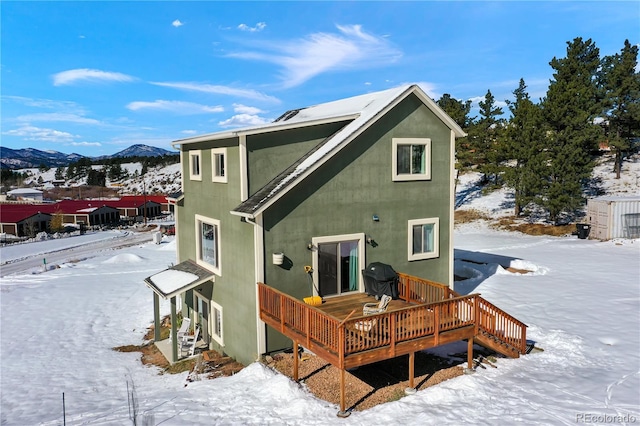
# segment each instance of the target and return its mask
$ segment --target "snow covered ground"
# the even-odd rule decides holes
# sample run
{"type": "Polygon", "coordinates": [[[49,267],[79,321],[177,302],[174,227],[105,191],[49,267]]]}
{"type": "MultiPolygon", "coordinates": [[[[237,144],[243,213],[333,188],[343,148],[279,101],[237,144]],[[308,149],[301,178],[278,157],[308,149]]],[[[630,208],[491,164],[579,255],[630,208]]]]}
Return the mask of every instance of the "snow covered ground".
{"type": "MultiPolygon", "coordinates": [[[[346,420],[335,417],[339,407],[313,397],[304,387],[256,362],[234,376],[188,383],[186,374],[160,375],[158,368],[142,366],[139,353],[122,353],[111,350],[118,345],[139,344],[152,320],[152,293],[142,280],[176,262],[174,237],[164,237],[162,244],[152,244],[150,233],[140,243],[116,250],[121,238],[105,232],[107,249],[93,251],[81,261],[61,259],[55,268],[25,268],[0,277],[0,425],[62,425],[62,396],[64,392],[67,425],[130,425],[127,387],[135,389],[141,415],[139,424],[186,425],[349,425],[390,424],[419,425],[441,424],[508,425],[520,422],[533,425],[596,423],[640,424],[640,240],[591,241],[571,237],[536,237],[490,229],[483,221],[455,228],[456,273],[470,278],[456,285],[460,293],[477,292],[528,325],[528,338],[545,351],[514,359],[499,359],[497,368],[479,369],[476,374],[462,376],[363,412],[354,412],[346,420]],[[504,265],[530,271],[527,275],[507,272],[504,265]],[[462,259],[487,262],[479,265],[462,259]]],[[[74,239],[88,252],[96,242],[87,236],[0,248],[3,267],[58,251],[74,239]]],[[[505,215],[505,194],[490,197],[470,196],[463,205],[505,215]]],[[[465,351],[467,344],[436,349],[441,355],[465,351]]],[[[473,187],[459,184],[459,189],[475,195],[473,187]]],[[[638,186],[630,185],[631,193],[638,195],[638,186]]],[[[161,305],[163,315],[169,312],[168,304],[161,305]]]]}
{"type": "MultiPolygon", "coordinates": [[[[1,310],[1,424],[6,425],[58,425],[62,423],[62,392],[65,396],[67,425],[98,425],[129,424],[127,385],[135,387],[141,413],[153,424],[173,425],[228,424],[352,425],[370,424],[373,418],[377,424],[510,424],[519,421],[529,424],[575,424],[579,416],[594,415],[640,423],[640,239],[602,242],[566,237],[533,237],[490,230],[480,223],[457,228],[455,248],[467,258],[486,258],[489,253],[497,263],[476,267],[475,275],[457,290],[477,292],[529,325],[528,334],[545,351],[516,359],[499,359],[497,369],[481,369],[474,375],[459,377],[413,395],[338,420],[336,406],[317,399],[297,384],[255,362],[233,377],[186,383],[186,374],[160,375],[155,367],[143,367],[137,353],[117,353],[110,348],[127,344],[139,344],[152,319],[152,293],[143,283],[143,279],[175,262],[175,242],[166,236],[161,245],[146,242],[116,251],[104,251],[82,262],[62,264],[46,272],[27,271],[2,277],[0,282],[1,310]],[[511,264],[534,271],[527,275],[511,274],[497,264],[512,258],[511,264]]],[[[475,264],[458,262],[457,268],[470,268],[475,264]]]]}

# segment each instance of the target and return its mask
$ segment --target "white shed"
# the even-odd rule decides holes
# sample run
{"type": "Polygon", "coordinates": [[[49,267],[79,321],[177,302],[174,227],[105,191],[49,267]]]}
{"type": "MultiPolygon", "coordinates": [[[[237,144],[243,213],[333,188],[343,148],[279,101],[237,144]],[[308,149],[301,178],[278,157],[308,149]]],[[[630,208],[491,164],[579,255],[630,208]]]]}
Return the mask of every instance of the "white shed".
{"type": "Polygon", "coordinates": [[[640,238],[640,196],[622,197],[606,196],[587,200],[587,216],[588,222],[591,227],[589,238],[592,239],[607,240],[615,238],[640,238]]]}
{"type": "Polygon", "coordinates": [[[28,188],[21,188],[13,190],[7,192],[7,196],[9,196],[18,200],[24,200],[43,201],[43,192],[36,189],[28,188]]]}

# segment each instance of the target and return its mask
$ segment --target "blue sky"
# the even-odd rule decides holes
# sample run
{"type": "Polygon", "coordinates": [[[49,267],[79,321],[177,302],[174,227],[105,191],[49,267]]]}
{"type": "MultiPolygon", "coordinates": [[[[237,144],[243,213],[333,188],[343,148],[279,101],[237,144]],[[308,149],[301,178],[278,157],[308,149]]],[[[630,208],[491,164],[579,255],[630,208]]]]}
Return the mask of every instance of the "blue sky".
{"type": "Polygon", "coordinates": [[[481,99],[489,89],[500,102],[511,98],[520,78],[524,78],[533,100],[544,96],[552,73],[549,60],[566,56],[566,42],[578,37],[593,39],[602,56],[619,52],[627,38],[633,45],[640,42],[640,2],[248,2],[1,2],[1,146],[17,149],[27,147],[93,156],[113,154],[137,142],[169,149],[172,140],[271,121],[284,111],[416,82],[436,101],[445,92],[459,99],[481,99]]]}

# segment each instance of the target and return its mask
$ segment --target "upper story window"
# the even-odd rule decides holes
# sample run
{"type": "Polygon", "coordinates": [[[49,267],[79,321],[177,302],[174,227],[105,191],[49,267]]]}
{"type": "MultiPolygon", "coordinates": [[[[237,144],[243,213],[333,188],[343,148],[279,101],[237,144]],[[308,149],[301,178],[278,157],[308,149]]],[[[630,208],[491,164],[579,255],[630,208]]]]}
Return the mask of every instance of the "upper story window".
{"type": "Polygon", "coordinates": [[[226,148],[217,148],[211,150],[212,162],[212,182],[227,183],[227,161],[226,148]]]}
{"type": "Polygon", "coordinates": [[[427,218],[423,219],[408,220],[408,261],[436,258],[439,257],[439,218],[427,218]]]}
{"type": "Polygon", "coordinates": [[[392,141],[392,181],[431,180],[431,140],[428,138],[393,138],[392,141]]]}
{"type": "Polygon", "coordinates": [[[195,214],[196,238],[196,263],[209,269],[218,275],[221,275],[221,256],[220,233],[220,221],[215,219],[209,218],[195,214]]]}
{"type": "Polygon", "coordinates": [[[201,166],[201,159],[202,157],[200,149],[195,151],[189,151],[189,171],[191,180],[195,180],[202,181],[201,166]]]}

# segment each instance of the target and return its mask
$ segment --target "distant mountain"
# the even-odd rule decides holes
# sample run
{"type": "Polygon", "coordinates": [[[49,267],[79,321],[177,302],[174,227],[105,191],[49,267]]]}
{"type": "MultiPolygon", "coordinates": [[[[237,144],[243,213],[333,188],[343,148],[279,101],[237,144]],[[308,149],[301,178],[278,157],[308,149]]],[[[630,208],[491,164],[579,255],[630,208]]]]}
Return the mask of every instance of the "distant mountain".
{"type": "Polygon", "coordinates": [[[178,153],[159,148],[141,144],[135,144],[126,149],[119,152],[110,156],[106,156],[106,158],[123,157],[133,157],[137,156],[144,157],[152,157],[168,155],[177,155],[178,153]]]}
{"type": "Polygon", "coordinates": [[[40,164],[44,164],[50,167],[65,166],[83,157],[84,156],[74,153],[70,154],[66,154],[56,151],[43,151],[32,148],[18,149],[16,150],[0,146],[0,166],[3,168],[15,169],[39,167],[40,164]]]}
{"type": "MultiPolygon", "coordinates": [[[[75,153],[67,154],[55,151],[43,151],[32,148],[18,149],[13,149],[0,146],[0,167],[5,168],[14,169],[33,168],[38,167],[42,164],[51,167],[67,166],[81,158],[86,157],[75,153]]],[[[163,149],[140,144],[136,144],[115,154],[106,156],[94,157],[88,157],[93,160],[104,159],[108,159],[116,157],[151,157],[169,155],[176,155],[177,153],[163,149]]]]}

